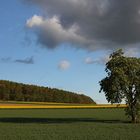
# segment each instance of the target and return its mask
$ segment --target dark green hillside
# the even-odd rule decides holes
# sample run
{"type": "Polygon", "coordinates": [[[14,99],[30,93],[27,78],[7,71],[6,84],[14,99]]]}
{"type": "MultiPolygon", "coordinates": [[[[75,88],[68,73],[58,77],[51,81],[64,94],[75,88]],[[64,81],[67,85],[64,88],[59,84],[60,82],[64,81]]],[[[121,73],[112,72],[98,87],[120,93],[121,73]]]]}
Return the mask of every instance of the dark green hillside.
{"type": "Polygon", "coordinates": [[[91,98],[82,94],[77,94],[72,92],[56,89],[45,87],[38,86],[34,85],[30,85],[19,83],[9,81],[1,80],[0,81],[0,100],[15,101],[29,101],[46,102],[50,102],[67,103],[82,103],[86,104],[95,103],[91,98]]]}

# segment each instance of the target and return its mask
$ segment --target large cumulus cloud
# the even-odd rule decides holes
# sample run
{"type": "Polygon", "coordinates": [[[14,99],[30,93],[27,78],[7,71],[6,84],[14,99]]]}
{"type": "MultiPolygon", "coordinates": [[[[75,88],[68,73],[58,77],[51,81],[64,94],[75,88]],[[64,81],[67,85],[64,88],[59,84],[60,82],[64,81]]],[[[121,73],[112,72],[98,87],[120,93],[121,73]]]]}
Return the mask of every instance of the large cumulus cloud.
{"type": "Polygon", "coordinates": [[[86,39],[82,36],[77,34],[76,31],[78,27],[75,25],[71,26],[70,28],[66,29],[61,25],[59,18],[55,16],[49,19],[46,19],[40,16],[34,15],[32,18],[28,19],[26,24],[28,28],[32,28],[34,30],[38,37],[38,43],[39,41],[42,45],[47,47],[51,49],[54,48],[59,45],[66,43],[66,44],[68,43],[75,46],[79,47],[90,46],[90,44],[94,41],[86,39]]]}
{"type": "Polygon", "coordinates": [[[54,48],[61,44],[68,43],[72,44],[75,47],[93,50],[98,49],[111,49],[112,47],[116,48],[120,47],[129,48],[139,48],[140,38],[140,1],[138,0],[80,0],[23,0],[28,3],[38,5],[44,12],[44,16],[39,16],[35,15],[29,19],[28,19],[27,23],[27,27],[32,29],[36,32],[38,39],[39,43],[49,48],[54,48]]]}

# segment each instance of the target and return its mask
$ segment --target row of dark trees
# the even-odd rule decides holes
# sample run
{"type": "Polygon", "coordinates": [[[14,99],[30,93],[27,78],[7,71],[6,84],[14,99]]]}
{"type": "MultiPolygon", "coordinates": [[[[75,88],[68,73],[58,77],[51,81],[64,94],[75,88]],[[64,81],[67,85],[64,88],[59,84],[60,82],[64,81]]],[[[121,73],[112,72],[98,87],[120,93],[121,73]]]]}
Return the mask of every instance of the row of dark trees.
{"type": "Polygon", "coordinates": [[[50,102],[67,103],[87,103],[95,103],[91,98],[82,94],[77,94],[72,92],[56,89],[54,89],[46,87],[42,87],[34,85],[30,85],[19,83],[9,81],[1,80],[0,81],[0,100],[13,101],[29,101],[46,102],[50,102]]]}

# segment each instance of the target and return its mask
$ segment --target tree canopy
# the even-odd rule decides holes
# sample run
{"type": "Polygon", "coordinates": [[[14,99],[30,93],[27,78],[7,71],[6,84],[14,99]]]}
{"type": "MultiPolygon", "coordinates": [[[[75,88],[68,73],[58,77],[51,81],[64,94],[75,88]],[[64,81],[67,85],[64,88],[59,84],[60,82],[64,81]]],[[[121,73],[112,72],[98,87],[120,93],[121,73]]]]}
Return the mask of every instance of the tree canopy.
{"type": "Polygon", "coordinates": [[[19,101],[31,101],[46,102],[50,102],[67,103],[85,103],[89,104],[91,103],[95,103],[91,98],[87,96],[82,94],[78,94],[71,92],[58,89],[54,88],[44,87],[34,85],[30,85],[19,83],[9,81],[1,80],[0,81],[0,100],[4,100],[19,101]]]}
{"type": "Polygon", "coordinates": [[[126,110],[126,114],[131,117],[132,121],[133,122],[137,122],[139,118],[140,100],[140,58],[132,57],[126,57],[121,49],[120,49],[110,55],[110,60],[106,63],[106,67],[105,71],[107,72],[107,77],[100,81],[100,87],[101,85],[100,93],[102,90],[105,94],[107,101],[113,103],[121,103],[123,99],[125,100],[128,107],[126,110]]]}

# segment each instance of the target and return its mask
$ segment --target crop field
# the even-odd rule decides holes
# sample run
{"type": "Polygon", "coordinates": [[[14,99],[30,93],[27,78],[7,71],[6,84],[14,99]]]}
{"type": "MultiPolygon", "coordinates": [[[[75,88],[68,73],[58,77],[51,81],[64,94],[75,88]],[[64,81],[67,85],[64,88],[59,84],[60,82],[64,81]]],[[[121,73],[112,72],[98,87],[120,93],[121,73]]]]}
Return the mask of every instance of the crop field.
{"type": "Polygon", "coordinates": [[[100,108],[96,109],[43,109],[23,109],[0,109],[0,140],[140,140],[140,124],[131,124],[126,116],[123,108],[110,108],[104,109],[100,108]]]}
{"type": "Polygon", "coordinates": [[[7,101],[1,101],[0,104],[0,109],[7,109],[5,108],[14,109],[51,109],[49,108],[56,109],[88,109],[103,108],[123,108],[127,107],[127,106],[123,104],[119,105],[121,104],[108,105],[110,104],[97,104],[99,105],[93,104],[80,104],[64,103],[58,103],[42,102],[25,102],[9,101],[5,102],[7,101]]]}

